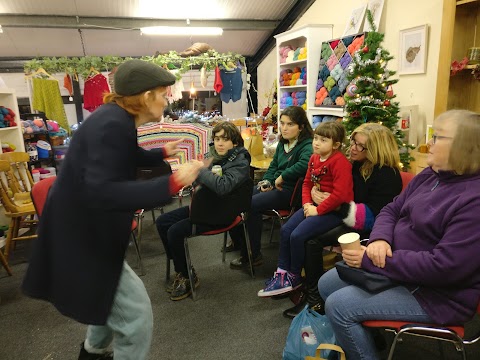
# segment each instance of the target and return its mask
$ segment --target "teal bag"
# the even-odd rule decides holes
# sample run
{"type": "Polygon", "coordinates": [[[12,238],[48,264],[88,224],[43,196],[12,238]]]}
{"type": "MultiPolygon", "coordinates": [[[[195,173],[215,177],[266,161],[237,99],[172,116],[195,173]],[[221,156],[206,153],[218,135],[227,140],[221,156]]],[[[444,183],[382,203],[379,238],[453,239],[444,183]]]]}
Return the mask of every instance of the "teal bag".
{"type": "MultiPolygon", "coordinates": [[[[304,360],[306,356],[315,356],[316,349],[321,344],[335,344],[335,338],[333,330],[327,317],[309,309],[307,305],[292,321],[287,337],[286,344],[283,353],[282,360],[304,360]]],[[[321,355],[325,358],[328,358],[331,351],[327,350],[321,355]]]]}

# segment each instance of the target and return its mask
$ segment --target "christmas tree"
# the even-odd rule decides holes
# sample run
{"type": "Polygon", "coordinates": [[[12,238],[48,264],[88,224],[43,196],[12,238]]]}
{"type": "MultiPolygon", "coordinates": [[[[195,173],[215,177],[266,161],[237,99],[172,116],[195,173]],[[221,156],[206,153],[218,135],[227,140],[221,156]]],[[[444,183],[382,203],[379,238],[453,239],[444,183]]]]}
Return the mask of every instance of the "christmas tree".
{"type": "Polygon", "coordinates": [[[399,81],[391,78],[396,73],[387,69],[388,62],[394,58],[381,45],[384,38],[384,34],[377,32],[371,12],[367,9],[367,18],[372,29],[365,37],[364,47],[358,50],[354,55],[351,63],[348,68],[347,78],[351,83],[347,86],[345,98],[346,102],[345,108],[346,116],[344,117],[346,130],[349,134],[358,126],[366,122],[373,122],[380,123],[392,130],[398,142],[400,153],[401,167],[407,169],[412,158],[407,150],[415,148],[413,146],[405,143],[404,139],[405,135],[398,127],[399,104],[394,101],[395,96],[391,86],[399,81]]]}

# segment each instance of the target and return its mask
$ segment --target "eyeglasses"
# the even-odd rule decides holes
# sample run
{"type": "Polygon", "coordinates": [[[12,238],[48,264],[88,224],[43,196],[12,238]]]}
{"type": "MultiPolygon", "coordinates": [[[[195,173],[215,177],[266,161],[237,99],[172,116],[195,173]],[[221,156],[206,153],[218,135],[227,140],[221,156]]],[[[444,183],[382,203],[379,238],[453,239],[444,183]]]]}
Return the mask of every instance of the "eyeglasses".
{"type": "Polygon", "coordinates": [[[433,144],[435,144],[438,138],[439,139],[453,139],[453,137],[443,136],[433,135],[432,138],[433,144]]]}
{"type": "Polygon", "coordinates": [[[353,138],[351,139],[350,140],[350,146],[353,147],[355,146],[356,150],[360,152],[362,152],[367,149],[364,145],[357,143],[353,138]]]}

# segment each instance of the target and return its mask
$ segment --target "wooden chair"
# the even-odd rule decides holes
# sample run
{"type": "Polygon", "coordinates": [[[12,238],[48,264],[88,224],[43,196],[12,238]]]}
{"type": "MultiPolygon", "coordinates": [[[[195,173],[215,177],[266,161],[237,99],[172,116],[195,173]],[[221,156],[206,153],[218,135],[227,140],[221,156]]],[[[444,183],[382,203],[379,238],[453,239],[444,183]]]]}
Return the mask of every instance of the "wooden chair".
{"type": "Polygon", "coordinates": [[[21,166],[12,168],[10,162],[4,160],[0,160],[0,198],[5,210],[5,216],[10,218],[10,222],[5,245],[4,253],[5,261],[8,261],[8,256],[13,242],[17,241],[34,239],[38,236],[35,234],[31,235],[19,236],[20,229],[25,228],[30,230],[38,222],[33,218],[36,213],[30,194],[31,186],[28,179],[28,175],[21,175],[21,166]]]}
{"type": "Polygon", "coordinates": [[[15,188],[14,192],[30,192],[32,189],[34,183],[29,167],[30,156],[25,152],[9,152],[0,154],[0,160],[4,160],[9,162],[13,173],[15,176],[13,179],[13,184],[12,184],[15,188]]]}

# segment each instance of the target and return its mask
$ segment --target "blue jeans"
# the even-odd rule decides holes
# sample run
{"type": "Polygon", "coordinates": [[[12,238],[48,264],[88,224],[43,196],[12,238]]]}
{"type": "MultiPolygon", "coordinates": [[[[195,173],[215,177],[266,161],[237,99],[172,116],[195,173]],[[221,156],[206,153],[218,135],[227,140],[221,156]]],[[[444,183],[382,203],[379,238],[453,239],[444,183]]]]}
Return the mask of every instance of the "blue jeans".
{"type": "Polygon", "coordinates": [[[378,359],[374,342],[371,332],[360,324],[365,320],[389,320],[408,321],[426,323],[432,323],[433,321],[406,287],[399,286],[374,294],[368,292],[347,283],[340,279],[335,268],[324,274],[317,283],[321,297],[325,300],[325,312],[329,319],[333,328],[337,342],[345,352],[348,360],[369,360],[378,359]]]}
{"type": "MultiPolygon", "coordinates": [[[[247,229],[249,238],[251,245],[253,258],[257,257],[261,251],[261,245],[262,227],[263,223],[262,218],[262,213],[267,210],[274,209],[288,209],[292,193],[290,190],[285,190],[281,191],[274,189],[270,191],[264,192],[259,191],[255,185],[253,192],[251,207],[247,220],[247,229]]],[[[233,241],[241,244],[241,256],[247,259],[247,251],[245,241],[243,234],[243,230],[240,225],[230,231],[230,233],[233,241]]]]}
{"type": "Polygon", "coordinates": [[[281,228],[281,234],[278,267],[291,272],[296,275],[300,275],[305,259],[305,242],[334,228],[342,223],[342,218],[333,212],[318,216],[304,217],[303,207],[295,212],[281,228]]]}
{"type": "MultiPolygon", "coordinates": [[[[184,245],[184,239],[192,235],[192,224],[189,217],[190,212],[188,205],[163,214],[156,219],[156,227],[166,251],[167,257],[169,259],[173,259],[175,271],[182,274],[184,277],[188,277],[188,275],[184,245]]],[[[227,225],[220,225],[215,226],[198,224],[200,225],[196,225],[196,233],[200,233],[224,227],[227,225]]]]}
{"type": "Polygon", "coordinates": [[[153,325],[153,317],[151,303],[143,282],[139,278],[125,261],[122,271],[114,299],[110,314],[105,325],[101,326],[93,325],[88,325],[85,343],[85,348],[88,352],[95,353],[103,353],[113,340],[113,348],[115,360],[141,360],[146,359],[150,348],[153,325]]]}

